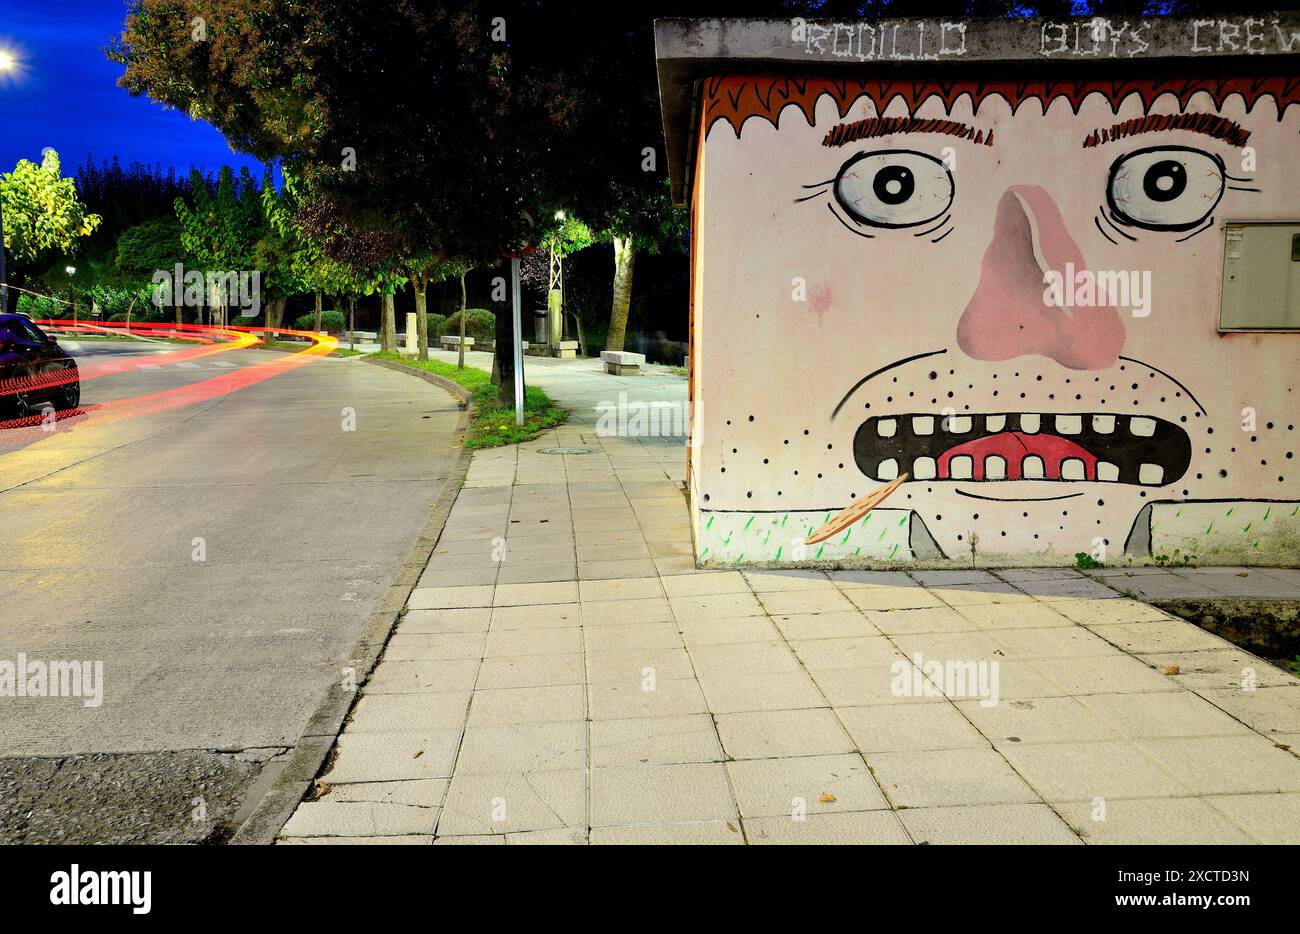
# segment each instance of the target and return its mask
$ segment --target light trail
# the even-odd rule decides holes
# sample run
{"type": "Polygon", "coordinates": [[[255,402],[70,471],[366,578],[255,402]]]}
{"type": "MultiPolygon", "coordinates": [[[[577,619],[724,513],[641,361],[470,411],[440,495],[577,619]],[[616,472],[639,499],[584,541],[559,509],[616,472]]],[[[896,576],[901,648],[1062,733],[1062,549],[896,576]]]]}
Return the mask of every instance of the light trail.
{"type": "MultiPolygon", "coordinates": [[[[101,423],[184,407],[239,391],[312,362],[333,352],[339,344],[336,337],[316,333],[277,328],[274,333],[310,339],[313,343],[303,350],[278,356],[267,355],[266,359],[201,380],[171,389],[54,413],[55,422],[79,416],[101,423]]],[[[265,343],[257,333],[266,329],[151,323],[147,325],[133,325],[133,329],[145,327],[199,343],[200,347],[160,355],[145,368],[163,367],[265,343]]],[[[27,442],[31,431],[49,432],[49,410],[23,418],[0,421],[0,430],[21,429],[0,436],[0,451],[10,450],[27,442]]],[[[0,406],[7,395],[35,388],[50,389],[73,380],[65,369],[0,381],[0,406]]],[[[140,364],[90,364],[79,374],[82,381],[141,369],[140,364]]],[[[112,332],[112,328],[101,325],[78,325],[74,330],[93,329],[94,333],[112,332]]],[[[62,328],[63,322],[39,322],[62,328]]]]}

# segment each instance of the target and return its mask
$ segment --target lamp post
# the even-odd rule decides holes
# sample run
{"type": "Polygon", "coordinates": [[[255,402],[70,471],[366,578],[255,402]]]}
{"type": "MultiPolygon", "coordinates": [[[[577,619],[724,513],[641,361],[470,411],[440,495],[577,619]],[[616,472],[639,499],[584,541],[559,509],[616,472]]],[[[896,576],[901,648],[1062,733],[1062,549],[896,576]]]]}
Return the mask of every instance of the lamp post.
{"type": "MultiPolygon", "coordinates": [[[[7,301],[8,283],[5,262],[5,251],[3,225],[3,200],[0,196],[0,314],[8,311],[7,301]]],[[[17,66],[14,56],[6,50],[0,49],[0,74],[13,71],[17,66]]]]}
{"type": "Polygon", "coordinates": [[[75,292],[72,279],[76,272],[76,266],[68,265],[64,268],[69,278],[69,295],[73,313],[74,331],[77,327],[77,310],[75,298],[75,292]]]}

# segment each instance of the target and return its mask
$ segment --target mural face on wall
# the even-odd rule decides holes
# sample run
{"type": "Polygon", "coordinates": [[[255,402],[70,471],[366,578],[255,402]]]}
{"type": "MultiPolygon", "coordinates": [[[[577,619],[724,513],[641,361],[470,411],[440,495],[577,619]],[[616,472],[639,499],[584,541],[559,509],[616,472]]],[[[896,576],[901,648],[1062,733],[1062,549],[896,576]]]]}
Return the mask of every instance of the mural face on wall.
{"type": "Polygon", "coordinates": [[[1219,333],[1218,316],[1226,221],[1300,221],[1299,81],[1261,79],[1044,85],[939,85],[727,77],[706,87],[704,149],[699,170],[696,349],[700,439],[692,465],[700,558],[719,562],[974,558],[983,562],[1060,563],[1083,551],[1113,561],[1125,550],[1141,558],[1171,545],[1204,561],[1295,558],[1300,444],[1300,334],[1219,333]],[[892,481],[895,488],[868,513],[852,507],[892,481]]]}

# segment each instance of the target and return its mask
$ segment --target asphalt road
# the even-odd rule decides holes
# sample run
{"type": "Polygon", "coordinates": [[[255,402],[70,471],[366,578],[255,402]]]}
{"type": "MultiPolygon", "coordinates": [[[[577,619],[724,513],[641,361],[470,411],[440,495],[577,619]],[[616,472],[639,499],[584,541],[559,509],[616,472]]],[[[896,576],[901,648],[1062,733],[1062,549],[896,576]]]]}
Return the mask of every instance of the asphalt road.
{"type": "Polygon", "coordinates": [[[328,685],[338,680],[363,625],[426,521],[430,507],[455,460],[459,409],[449,394],[421,380],[358,360],[321,358],[233,392],[243,367],[277,366],[284,354],[246,349],[165,366],[181,344],[86,340],[69,346],[87,372],[106,362],[123,365],[122,372],[83,382],[85,414],[59,423],[58,430],[0,438],[0,663],[19,660],[103,662],[103,700],[96,708],[75,697],[0,697],[0,840],[193,840],[218,838],[265,761],[293,746],[328,685]],[[97,405],[189,388],[222,375],[232,386],[212,396],[160,411],[97,405]],[[355,431],[344,430],[349,412],[355,412],[355,431]]]}

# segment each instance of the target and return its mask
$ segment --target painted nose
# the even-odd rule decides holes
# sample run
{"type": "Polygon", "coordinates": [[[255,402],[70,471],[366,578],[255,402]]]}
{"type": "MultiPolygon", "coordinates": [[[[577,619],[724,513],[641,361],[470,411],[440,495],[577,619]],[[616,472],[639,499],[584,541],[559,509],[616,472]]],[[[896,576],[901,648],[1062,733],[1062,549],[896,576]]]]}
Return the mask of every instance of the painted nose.
{"type": "MultiPolygon", "coordinates": [[[[980,281],[957,326],[959,347],[971,357],[995,362],[1026,355],[1041,355],[1077,371],[1112,367],[1124,346],[1125,328],[1118,311],[1098,290],[1094,306],[1060,307],[1047,299],[1049,271],[1064,277],[1071,268],[1077,273],[1087,269],[1080,249],[1067,229],[1059,209],[1047,191],[1038,186],[1011,186],[999,200],[993,234],[982,259],[980,281]]],[[[1073,291],[1074,283],[1068,278],[1062,278],[1063,289],[1073,291]]]]}

